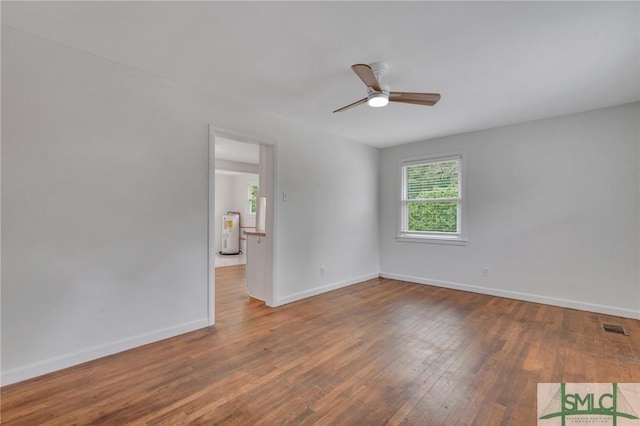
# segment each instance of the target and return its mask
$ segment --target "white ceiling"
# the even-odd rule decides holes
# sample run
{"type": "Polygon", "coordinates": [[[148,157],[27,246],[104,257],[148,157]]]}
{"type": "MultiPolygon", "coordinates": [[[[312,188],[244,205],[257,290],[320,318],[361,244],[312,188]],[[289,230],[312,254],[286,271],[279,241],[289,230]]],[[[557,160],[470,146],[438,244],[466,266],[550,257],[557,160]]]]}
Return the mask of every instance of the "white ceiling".
{"type": "Polygon", "coordinates": [[[43,37],[213,94],[218,101],[231,102],[278,115],[373,146],[382,147],[619,104],[640,101],[640,2],[172,2],[31,2],[13,3],[2,1],[2,24],[43,37]],[[391,67],[386,80],[394,91],[440,92],[443,98],[434,108],[396,103],[376,110],[365,105],[336,115],[332,111],[365,96],[365,87],[350,69],[351,64],[384,61],[391,67]]]}
{"type": "Polygon", "coordinates": [[[225,138],[220,136],[216,136],[215,141],[215,158],[218,159],[227,160],[255,165],[259,165],[259,145],[255,144],[241,142],[225,138]]]}

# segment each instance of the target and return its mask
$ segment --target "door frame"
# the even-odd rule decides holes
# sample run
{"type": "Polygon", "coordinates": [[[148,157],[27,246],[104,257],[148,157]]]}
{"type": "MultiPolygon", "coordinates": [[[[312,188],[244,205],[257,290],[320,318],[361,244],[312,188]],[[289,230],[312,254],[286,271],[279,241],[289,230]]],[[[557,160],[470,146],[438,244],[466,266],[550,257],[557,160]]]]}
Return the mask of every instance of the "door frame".
{"type": "Polygon", "coordinates": [[[207,308],[208,325],[215,325],[215,228],[215,141],[216,135],[238,141],[268,147],[273,170],[267,177],[271,182],[272,193],[267,201],[271,206],[271,213],[271,218],[266,221],[270,228],[266,230],[271,237],[267,239],[270,243],[271,261],[271,283],[270,294],[265,303],[271,307],[280,305],[277,288],[277,231],[278,205],[276,196],[279,192],[277,176],[278,172],[277,161],[277,143],[258,138],[249,137],[241,133],[224,129],[209,123],[208,128],[208,227],[208,263],[207,308]]]}

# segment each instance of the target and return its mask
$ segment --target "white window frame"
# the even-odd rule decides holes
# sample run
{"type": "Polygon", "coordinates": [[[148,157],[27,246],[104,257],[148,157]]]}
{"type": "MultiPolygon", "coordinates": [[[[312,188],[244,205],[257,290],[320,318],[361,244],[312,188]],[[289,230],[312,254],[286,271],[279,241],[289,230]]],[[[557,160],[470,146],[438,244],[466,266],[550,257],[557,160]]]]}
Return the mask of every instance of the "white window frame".
{"type": "Polygon", "coordinates": [[[249,183],[247,185],[247,213],[252,216],[254,216],[257,214],[259,197],[259,184],[249,183]],[[251,190],[254,186],[258,187],[258,191],[256,194],[256,198],[254,199],[250,197],[251,195],[251,190]],[[256,206],[256,212],[251,212],[251,202],[255,200],[256,206]]]}
{"type": "MultiPolygon", "coordinates": [[[[461,245],[466,245],[467,241],[465,231],[465,223],[466,215],[465,204],[466,192],[465,183],[466,175],[464,157],[464,153],[459,152],[429,156],[416,157],[405,159],[398,161],[397,173],[398,179],[396,187],[398,190],[397,233],[396,240],[404,242],[412,242],[461,245]],[[403,229],[403,225],[406,221],[406,215],[408,200],[405,199],[406,195],[406,191],[403,184],[404,180],[405,167],[409,166],[456,160],[459,166],[459,173],[458,186],[459,184],[458,198],[454,198],[449,201],[458,201],[457,220],[457,232],[453,233],[418,231],[408,231],[403,229]]],[[[447,199],[438,199],[438,201],[448,201],[447,199]]]]}

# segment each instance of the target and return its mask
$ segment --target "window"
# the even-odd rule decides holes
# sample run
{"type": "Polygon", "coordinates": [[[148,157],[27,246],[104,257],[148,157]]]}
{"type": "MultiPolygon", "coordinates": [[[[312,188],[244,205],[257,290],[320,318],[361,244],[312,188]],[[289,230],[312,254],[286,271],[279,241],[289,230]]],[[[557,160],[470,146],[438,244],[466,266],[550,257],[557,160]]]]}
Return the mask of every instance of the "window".
{"type": "Polygon", "coordinates": [[[463,243],[462,218],[463,189],[462,184],[462,158],[460,154],[451,156],[403,161],[400,166],[401,172],[401,194],[400,209],[399,240],[423,240],[430,242],[463,243]]]}
{"type": "Polygon", "coordinates": [[[250,214],[256,214],[257,208],[257,203],[258,185],[254,185],[250,184],[246,186],[248,187],[247,188],[249,211],[250,214]]]}

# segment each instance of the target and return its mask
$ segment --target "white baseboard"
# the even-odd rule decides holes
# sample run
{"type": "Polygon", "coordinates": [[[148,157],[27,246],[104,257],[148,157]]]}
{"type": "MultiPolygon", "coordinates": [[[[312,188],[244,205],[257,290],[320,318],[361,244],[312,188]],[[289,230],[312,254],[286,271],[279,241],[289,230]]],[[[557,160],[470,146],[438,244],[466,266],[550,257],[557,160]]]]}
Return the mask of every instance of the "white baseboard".
{"type": "Polygon", "coordinates": [[[18,382],[76,365],[157,341],[175,336],[209,326],[209,321],[207,317],[199,320],[193,321],[127,338],[52,358],[44,360],[25,366],[2,372],[1,379],[2,386],[18,382]]]}
{"type": "Polygon", "coordinates": [[[526,293],[484,287],[466,284],[416,277],[390,273],[381,272],[380,277],[428,285],[483,294],[550,305],[574,309],[605,314],[635,319],[640,319],[640,311],[616,307],[569,300],[526,293]]]}
{"type": "Polygon", "coordinates": [[[281,305],[294,302],[300,300],[317,295],[358,283],[379,277],[379,273],[374,273],[338,282],[297,293],[279,298],[278,305],[281,305]]]}
{"type": "MultiPolygon", "coordinates": [[[[286,304],[369,280],[375,278],[380,277],[477,293],[544,304],[635,319],[640,319],[640,311],[610,306],[575,301],[532,294],[431,279],[381,272],[366,275],[338,282],[282,297],[278,301],[278,305],[286,304]]],[[[198,320],[162,329],[98,346],[41,361],[25,366],[2,372],[0,382],[2,386],[11,384],[103,357],[209,326],[209,318],[198,320]]]]}

